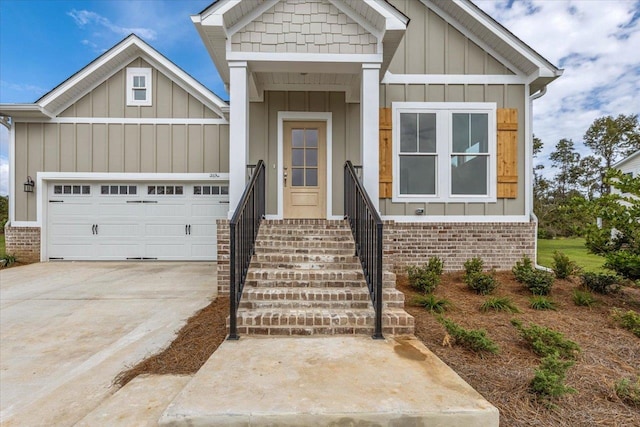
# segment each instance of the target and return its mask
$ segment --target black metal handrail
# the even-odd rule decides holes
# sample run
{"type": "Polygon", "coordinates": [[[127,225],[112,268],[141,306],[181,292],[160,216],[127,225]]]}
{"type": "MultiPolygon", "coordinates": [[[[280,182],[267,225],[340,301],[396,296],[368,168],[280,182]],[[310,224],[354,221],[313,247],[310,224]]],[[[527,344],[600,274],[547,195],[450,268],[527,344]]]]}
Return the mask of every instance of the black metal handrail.
{"type": "Polygon", "coordinates": [[[375,320],[374,339],[382,339],[382,307],[383,273],[382,267],[383,225],[381,218],[358,177],[351,161],[346,161],[344,168],[344,207],[345,217],[349,222],[354,238],[356,246],[356,254],[360,259],[375,312],[375,320]]]}
{"type": "Polygon", "coordinates": [[[260,160],[254,170],[250,180],[245,189],[229,225],[230,230],[230,327],[228,339],[235,340],[239,338],[237,331],[237,311],[242,295],[244,285],[251,258],[254,253],[255,242],[261,222],[265,214],[265,169],[264,162],[260,160]]]}

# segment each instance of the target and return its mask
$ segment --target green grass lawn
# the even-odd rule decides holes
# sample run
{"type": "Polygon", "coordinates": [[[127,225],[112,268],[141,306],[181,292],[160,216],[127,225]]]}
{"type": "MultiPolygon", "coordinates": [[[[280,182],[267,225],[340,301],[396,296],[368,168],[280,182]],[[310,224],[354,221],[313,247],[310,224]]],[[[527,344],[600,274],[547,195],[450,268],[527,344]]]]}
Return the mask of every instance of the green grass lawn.
{"type": "Polygon", "coordinates": [[[567,238],[565,239],[556,239],[552,240],[542,239],[538,239],[538,248],[537,255],[538,264],[550,268],[552,264],[554,251],[558,251],[563,253],[568,256],[571,260],[576,262],[584,271],[593,272],[601,272],[605,271],[602,267],[605,258],[588,253],[585,244],[585,239],[581,238],[567,238]]]}
{"type": "Polygon", "coordinates": [[[5,253],[5,237],[4,233],[0,233],[0,255],[4,255],[5,253]]]}

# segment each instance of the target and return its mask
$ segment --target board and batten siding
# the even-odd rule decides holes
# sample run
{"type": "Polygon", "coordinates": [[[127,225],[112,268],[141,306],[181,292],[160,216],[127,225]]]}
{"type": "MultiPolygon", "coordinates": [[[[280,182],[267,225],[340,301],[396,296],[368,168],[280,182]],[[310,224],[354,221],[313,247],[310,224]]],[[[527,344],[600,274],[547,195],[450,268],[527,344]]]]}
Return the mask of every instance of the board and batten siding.
{"type": "Polygon", "coordinates": [[[147,118],[188,118],[192,119],[211,118],[218,118],[217,114],[211,110],[173,81],[153,67],[141,58],[137,58],[96,87],[58,115],[65,118],[78,117],[147,118]],[[126,68],[152,68],[152,106],[126,106],[126,68]]]}
{"type": "Polygon", "coordinates": [[[360,104],[345,102],[345,92],[265,91],[264,103],[250,103],[250,133],[249,162],[255,164],[259,159],[265,160],[267,176],[267,214],[277,214],[277,180],[278,160],[277,156],[278,146],[278,111],[315,112],[332,112],[332,188],[327,191],[327,197],[332,197],[332,215],[343,215],[343,168],[346,160],[351,160],[355,165],[360,165],[360,104]]]}
{"type": "Polygon", "coordinates": [[[382,215],[404,215],[415,216],[416,209],[424,209],[424,215],[447,216],[485,216],[526,215],[525,208],[525,132],[525,85],[395,85],[381,85],[380,98],[381,107],[391,108],[393,102],[495,102],[498,109],[517,109],[517,174],[518,178],[515,198],[498,198],[496,203],[432,202],[408,203],[393,203],[391,198],[380,199],[380,208],[382,215]]]}
{"type": "Polygon", "coordinates": [[[509,69],[418,0],[388,0],[392,5],[411,19],[404,36],[389,66],[389,72],[396,74],[441,74],[510,75],[514,73],[509,69]]]}
{"type": "MultiPolygon", "coordinates": [[[[16,138],[16,156],[15,175],[18,183],[28,175],[35,179],[37,172],[119,172],[142,173],[225,173],[229,171],[229,134],[228,125],[206,124],[149,124],[23,123],[17,122],[15,126],[16,138]]],[[[16,221],[36,221],[36,199],[21,191],[16,191],[16,221]]]]}

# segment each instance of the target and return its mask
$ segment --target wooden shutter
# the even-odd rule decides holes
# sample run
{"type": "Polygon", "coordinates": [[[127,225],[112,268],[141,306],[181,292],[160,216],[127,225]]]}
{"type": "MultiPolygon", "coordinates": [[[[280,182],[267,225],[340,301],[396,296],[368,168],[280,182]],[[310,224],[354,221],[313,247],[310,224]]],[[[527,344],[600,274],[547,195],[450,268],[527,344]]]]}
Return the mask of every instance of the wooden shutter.
{"type": "Polygon", "coordinates": [[[517,109],[497,109],[497,198],[517,198],[518,176],[517,168],[518,162],[517,153],[518,115],[517,109]]]}
{"type": "Polygon", "coordinates": [[[379,198],[392,198],[392,192],[392,119],[391,108],[380,108],[379,111],[379,198]]]}

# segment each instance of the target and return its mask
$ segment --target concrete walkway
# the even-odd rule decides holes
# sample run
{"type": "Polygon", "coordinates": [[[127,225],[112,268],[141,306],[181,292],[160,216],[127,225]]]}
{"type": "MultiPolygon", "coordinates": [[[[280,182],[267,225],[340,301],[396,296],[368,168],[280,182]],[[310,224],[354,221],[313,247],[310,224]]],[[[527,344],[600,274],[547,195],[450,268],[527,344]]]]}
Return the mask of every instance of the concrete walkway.
{"type": "Polygon", "coordinates": [[[238,341],[225,341],[170,405],[160,419],[160,426],[384,426],[499,426],[498,411],[415,338],[393,339],[377,341],[364,337],[270,338],[243,337],[238,341]]]}
{"type": "MultiPolygon", "coordinates": [[[[217,289],[214,263],[77,262],[73,263],[43,263],[0,270],[0,425],[5,426],[72,426],[91,412],[115,391],[111,384],[114,378],[124,367],[132,365],[169,344],[186,319],[213,299],[217,289]]],[[[173,396],[182,388],[183,384],[173,387],[173,396]]],[[[156,415],[153,424],[170,399],[172,395],[156,415]]]]}

